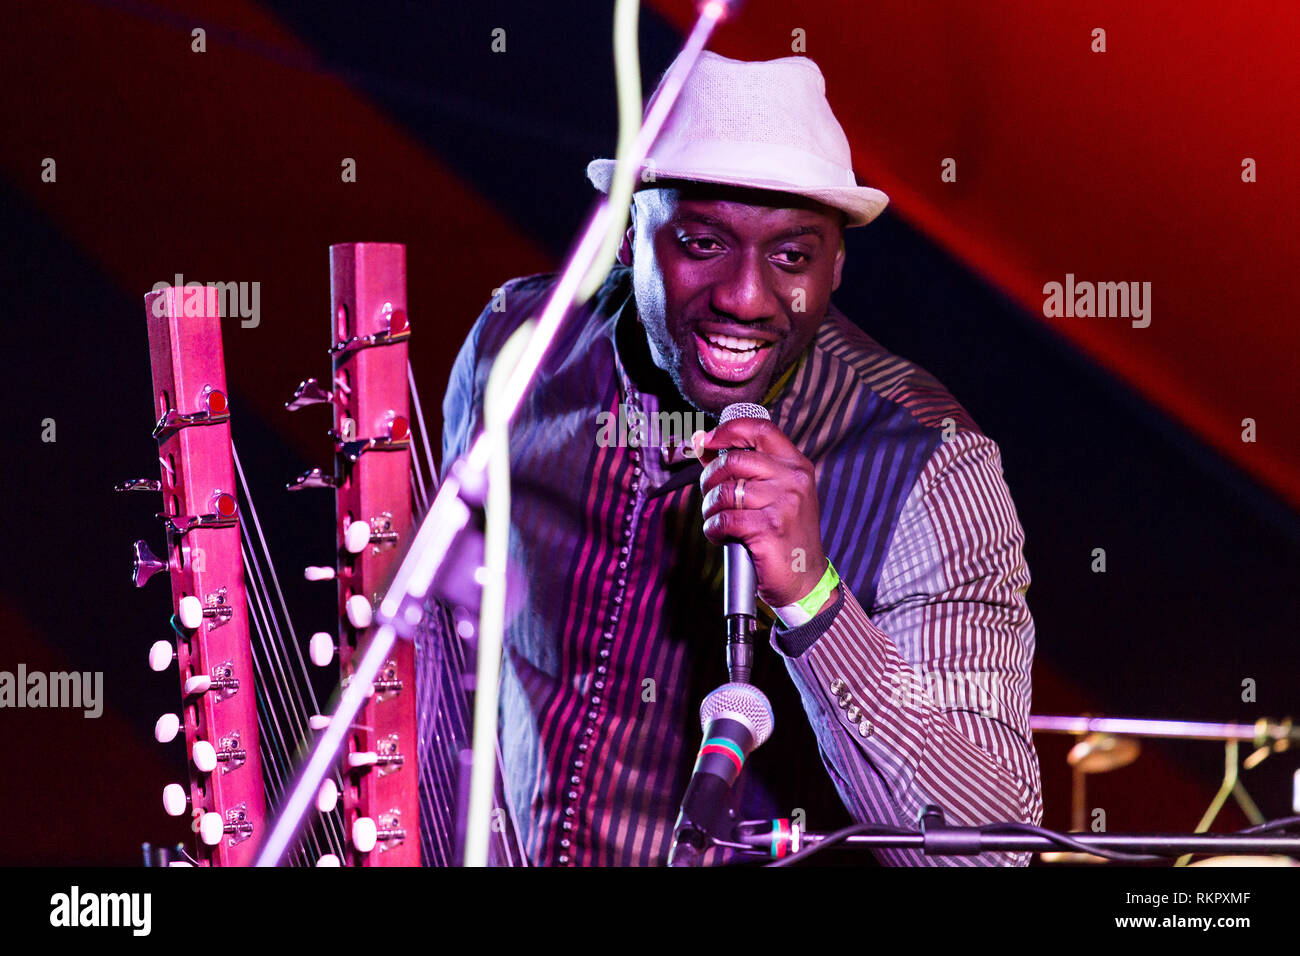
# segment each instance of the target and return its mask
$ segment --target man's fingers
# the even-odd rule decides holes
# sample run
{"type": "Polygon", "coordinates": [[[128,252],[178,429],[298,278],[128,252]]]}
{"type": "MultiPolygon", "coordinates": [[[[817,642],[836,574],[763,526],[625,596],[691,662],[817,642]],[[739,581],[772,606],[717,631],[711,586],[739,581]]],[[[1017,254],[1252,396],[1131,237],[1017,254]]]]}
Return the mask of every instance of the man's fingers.
{"type": "Polygon", "coordinates": [[[770,421],[758,419],[746,418],[733,420],[705,434],[701,442],[700,448],[714,451],[729,448],[753,448],[781,458],[787,458],[798,453],[795,447],[780,429],[770,421]]]}
{"type": "Polygon", "coordinates": [[[713,543],[719,545],[734,541],[748,545],[752,541],[769,532],[771,528],[771,519],[766,511],[728,509],[719,511],[705,520],[703,528],[706,538],[713,543]]]}
{"type": "Polygon", "coordinates": [[[768,506],[776,499],[771,481],[741,478],[736,481],[727,481],[716,485],[703,496],[702,510],[703,516],[706,520],[722,510],[759,510],[768,506]]]}
{"type": "Polygon", "coordinates": [[[706,494],[721,483],[738,481],[739,479],[764,480],[775,478],[788,469],[787,464],[757,450],[741,449],[731,449],[708,463],[702,471],[700,481],[702,491],[706,494]]]}

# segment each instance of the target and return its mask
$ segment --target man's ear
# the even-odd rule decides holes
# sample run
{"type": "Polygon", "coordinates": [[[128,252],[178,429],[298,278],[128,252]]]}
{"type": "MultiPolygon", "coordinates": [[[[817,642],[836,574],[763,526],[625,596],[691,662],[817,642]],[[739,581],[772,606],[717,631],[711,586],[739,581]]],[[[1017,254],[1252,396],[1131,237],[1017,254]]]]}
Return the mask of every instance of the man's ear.
{"type": "Polygon", "coordinates": [[[837,290],[841,283],[842,271],[845,259],[846,251],[843,236],[841,232],[841,238],[834,262],[833,271],[832,291],[837,290]]]}
{"type": "Polygon", "coordinates": [[[625,266],[632,267],[633,259],[633,250],[635,243],[635,229],[636,211],[634,202],[632,208],[629,225],[625,233],[616,257],[618,262],[625,266]]]}

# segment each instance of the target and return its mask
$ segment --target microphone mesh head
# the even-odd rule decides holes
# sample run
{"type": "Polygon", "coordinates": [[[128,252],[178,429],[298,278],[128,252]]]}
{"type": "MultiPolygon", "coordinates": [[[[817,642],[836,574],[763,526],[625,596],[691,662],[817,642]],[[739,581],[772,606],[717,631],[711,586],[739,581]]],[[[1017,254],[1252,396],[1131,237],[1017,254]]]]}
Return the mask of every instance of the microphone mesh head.
{"type": "Polygon", "coordinates": [[[706,731],[710,721],[720,715],[738,720],[749,728],[754,740],[754,750],[770,737],[774,726],[774,718],[771,706],[765,695],[753,685],[742,683],[728,683],[717,688],[706,696],[700,707],[701,727],[706,731]]]}
{"type": "Polygon", "coordinates": [[[730,404],[724,408],[719,417],[718,422],[720,426],[736,419],[751,418],[770,421],[771,417],[767,409],[759,404],[741,402],[730,404]]]}

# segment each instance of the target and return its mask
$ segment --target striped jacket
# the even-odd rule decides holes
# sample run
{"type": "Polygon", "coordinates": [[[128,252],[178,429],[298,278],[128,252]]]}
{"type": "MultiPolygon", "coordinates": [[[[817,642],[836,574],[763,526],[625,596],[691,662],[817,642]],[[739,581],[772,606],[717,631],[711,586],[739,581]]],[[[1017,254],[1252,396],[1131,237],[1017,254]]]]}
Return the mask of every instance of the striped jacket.
{"type": "MultiPolygon", "coordinates": [[[[747,761],[737,796],[740,818],[791,817],[817,832],[858,820],[915,827],[921,806],[935,802],[953,824],[1041,820],[1040,772],[1028,725],[1034,631],[1025,595],[1031,578],[1022,554],[1023,533],[1002,475],[999,450],[932,375],[885,350],[832,307],[809,349],[770,406],[773,421],[816,466],[823,544],[842,579],[839,601],[805,625],[788,629],[773,620],[770,653],[759,647],[753,680],[772,700],[777,724],[771,740],[747,761]]],[[[680,452],[693,427],[654,443],[611,422],[665,419],[658,396],[641,391],[621,359],[638,333],[629,269],[616,267],[600,291],[565,326],[520,412],[512,436],[512,563],[522,575],[521,609],[507,626],[501,693],[501,740],[507,790],[529,858],[542,865],[651,865],[665,862],[673,825],[702,736],[696,711],[705,693],[727,680],[721,612],[721,550],[703,538],[698,462],[680,452]]],[[[458,354],[444,404],[444,466],[465,450],[480,427],[481,399],[492,360],[511,332],[541,310],[554,276],[513,279],[479,318],[458,354]]],[[[928,858],[918,852],[881,850],[882,864],[1023,865],[1028,854],[928,858]]]]}

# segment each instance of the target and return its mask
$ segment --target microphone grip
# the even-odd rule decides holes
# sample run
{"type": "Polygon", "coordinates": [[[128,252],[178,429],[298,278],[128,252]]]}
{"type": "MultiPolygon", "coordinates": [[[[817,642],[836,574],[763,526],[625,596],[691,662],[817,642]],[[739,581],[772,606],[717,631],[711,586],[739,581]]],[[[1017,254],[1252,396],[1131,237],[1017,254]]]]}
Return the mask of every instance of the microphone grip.
{"type": "Polygon", "coordinates": [[[757,587],[756,574],[751,556],[743,544],[736,542],[731,542],[724,545],[724,615],[729,618],[735,615],[746,615],[752,618],[756,616],[756,597],[757,587]]]}
{"type": "Polygon", "coordinates": [[[726,650],[729,679],[736,683],[750,683],[753,659],[752,636],[756,628],[756,574],[751,556],[743,544],[732,542],[724,545],[724,610],[727,638],[726,650]]]}

